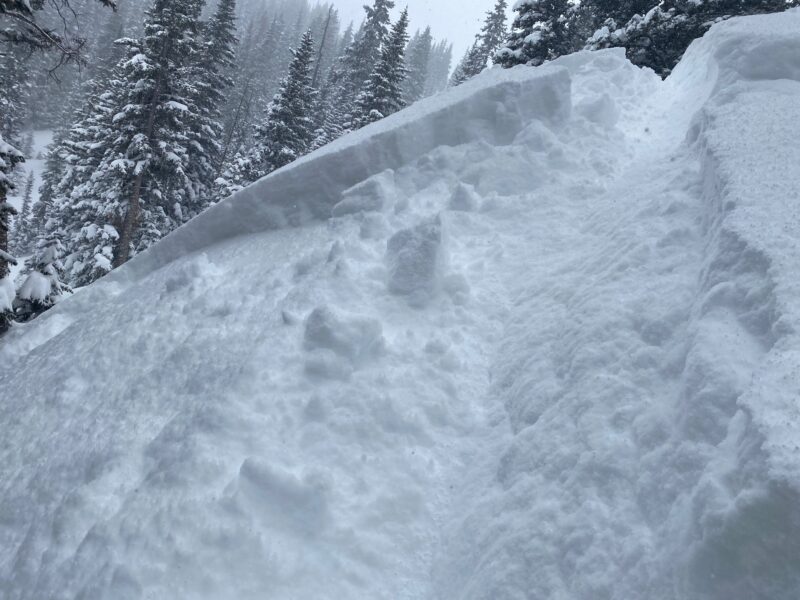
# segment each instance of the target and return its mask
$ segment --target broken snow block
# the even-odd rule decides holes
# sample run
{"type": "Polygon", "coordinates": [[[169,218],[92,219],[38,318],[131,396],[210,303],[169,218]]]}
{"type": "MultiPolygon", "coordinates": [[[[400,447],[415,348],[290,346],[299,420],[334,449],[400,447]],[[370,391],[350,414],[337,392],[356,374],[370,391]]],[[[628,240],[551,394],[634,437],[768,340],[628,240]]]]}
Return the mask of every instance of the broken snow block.
{"type": "Polygon", "coordinates": [[[449,210],[471,212],[477,210],[480,204],[480,200],[473,186],[468,185],[460,182],[452,194],[448,206],[449,210]]]}
{"type": "Polygon", "coordinates": [[[430,301],[439,287],[444,260],[442,238],[442,224],[440,216],[421,223],[414,227],[398,231],[388,242],[386,259],[389,272],[388,288],[391,293],[404,296],[412,306],[422,307],[430,301]]]}
{"type": "Polygon", "coordinates": [[[314,310],[307,319],[304,340],[306,350],[320,358],[324,355],[330,357],[331,353],[355,366],[359,366],[365,362],[382,354],[385,347],[381,324],[376,320],[337,313],[330,308],[323,306],[314,310]]]}
{"type": "Polygon", "coordinates": [[[332,217],[339,217],[364,212],[377,212],[381,211],[393,195],[394,177],[394,172],[390,170],[370,178],[342,192],[342,200],[332,208],[332,217]]]}

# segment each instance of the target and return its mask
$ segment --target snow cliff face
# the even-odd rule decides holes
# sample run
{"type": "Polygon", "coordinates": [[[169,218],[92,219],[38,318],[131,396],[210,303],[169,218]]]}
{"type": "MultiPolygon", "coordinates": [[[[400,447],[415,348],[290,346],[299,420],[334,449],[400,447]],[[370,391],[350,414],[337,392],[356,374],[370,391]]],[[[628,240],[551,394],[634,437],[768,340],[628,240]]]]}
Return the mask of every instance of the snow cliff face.
{"type": "Polygon", "coordinates": [[[800,11],[736,20],[715,26],[666,82],[631,66],[617,50],[567,56],[543,68],[494,71],[335,143],[254,185],[203,215],[124,268],[4,339],[0,354],[0,599],[272,598],[545,599],[796,599],[800,594],[800,259],[799,198],[800,11]]]}

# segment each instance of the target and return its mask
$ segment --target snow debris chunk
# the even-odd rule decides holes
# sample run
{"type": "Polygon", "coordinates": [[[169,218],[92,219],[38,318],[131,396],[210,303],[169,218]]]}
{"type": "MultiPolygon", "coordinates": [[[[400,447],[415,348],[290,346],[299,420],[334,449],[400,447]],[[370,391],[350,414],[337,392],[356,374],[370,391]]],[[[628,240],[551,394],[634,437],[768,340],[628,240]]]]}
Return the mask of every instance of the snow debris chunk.
{"type": "Polygon", "coordinates": [[[450,198],[448,206],[451,210],[458,211],[471,212],[477,210],[480,205],[480,199],[473,186],[467,184],[459,183],[450,198]]]}
{"type": "Polygon", "coordinates": [[[304,536],[317,536],[322,533],[329,519],[327,497],[328,485],[320,475],[311,474],[300,479],[289,473],[280,472],[261,459],[252,457],[245,460],[240,468],[236,498],[236,502],[240,509],[252,514],[259,520],[272,526],[277,526],[292,534],[304,536]]]}
{"type": "Polygon", "coordinates": [[[380,321],[351,315],[336,311],[327,305],[314,309],[305,322],[304,347],[308,352],[328,351],[339,357],[347,360],[355,367],[382,355],[385,349],[385,342],[380,321]]]}
{"type": "Polygon", "coordinates": [[[370,178],[343,192],[341,201],[332,208],[332,216],[337,217],[364,212],[379,212],[388,204],[393,196],[394,174],[392,169],[370,178]]]}
{"type": "Polygon", "coordinates": [[[386,259],[389,272],[388,289],[394,294],[406,297],[410,305],[423,308],[433,297],[439,287],[443,271],[444,259],[442,223],[441,216],[432,219],[424,221],[413,227],[396,232],[388,241],[386,259]]]}

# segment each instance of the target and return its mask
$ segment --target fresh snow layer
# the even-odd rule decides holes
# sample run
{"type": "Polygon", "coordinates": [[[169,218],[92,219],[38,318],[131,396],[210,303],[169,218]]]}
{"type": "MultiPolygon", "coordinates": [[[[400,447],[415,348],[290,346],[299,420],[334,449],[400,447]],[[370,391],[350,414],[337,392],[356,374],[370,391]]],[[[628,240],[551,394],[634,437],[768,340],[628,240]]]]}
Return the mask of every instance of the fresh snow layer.
{"type": "Polygon", "coordinates": [[[796,600],[800,595],[800,227],[800,120],[800,11],[715,24],[666,82],[632,66],[618,50],[568,56],[544,67],[495,70],[346,138],[266,178],[198,218],[128,265],[4,338],[0,353],[0,596],[3,600],[256,599],[633,599],[796,600]]]}

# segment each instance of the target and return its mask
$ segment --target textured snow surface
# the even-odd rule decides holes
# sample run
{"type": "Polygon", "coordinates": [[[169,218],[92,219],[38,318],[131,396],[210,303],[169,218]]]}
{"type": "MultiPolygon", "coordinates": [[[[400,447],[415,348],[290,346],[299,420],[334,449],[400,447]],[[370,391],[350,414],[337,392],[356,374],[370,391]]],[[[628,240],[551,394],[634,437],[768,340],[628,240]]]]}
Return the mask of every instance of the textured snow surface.
{"type": "Polygon", "coordinates": [[[494,71],[359,132],[259,182],[195,220],[125,267],[4,338],[0,353],[0,595],[3,600],[344,599],[796,600],[800,595],[800,150],[799,11],[723,22],[695,44],[667,82],[632,66],[618,50],[573,55],[545,67],[494,71]]]}

